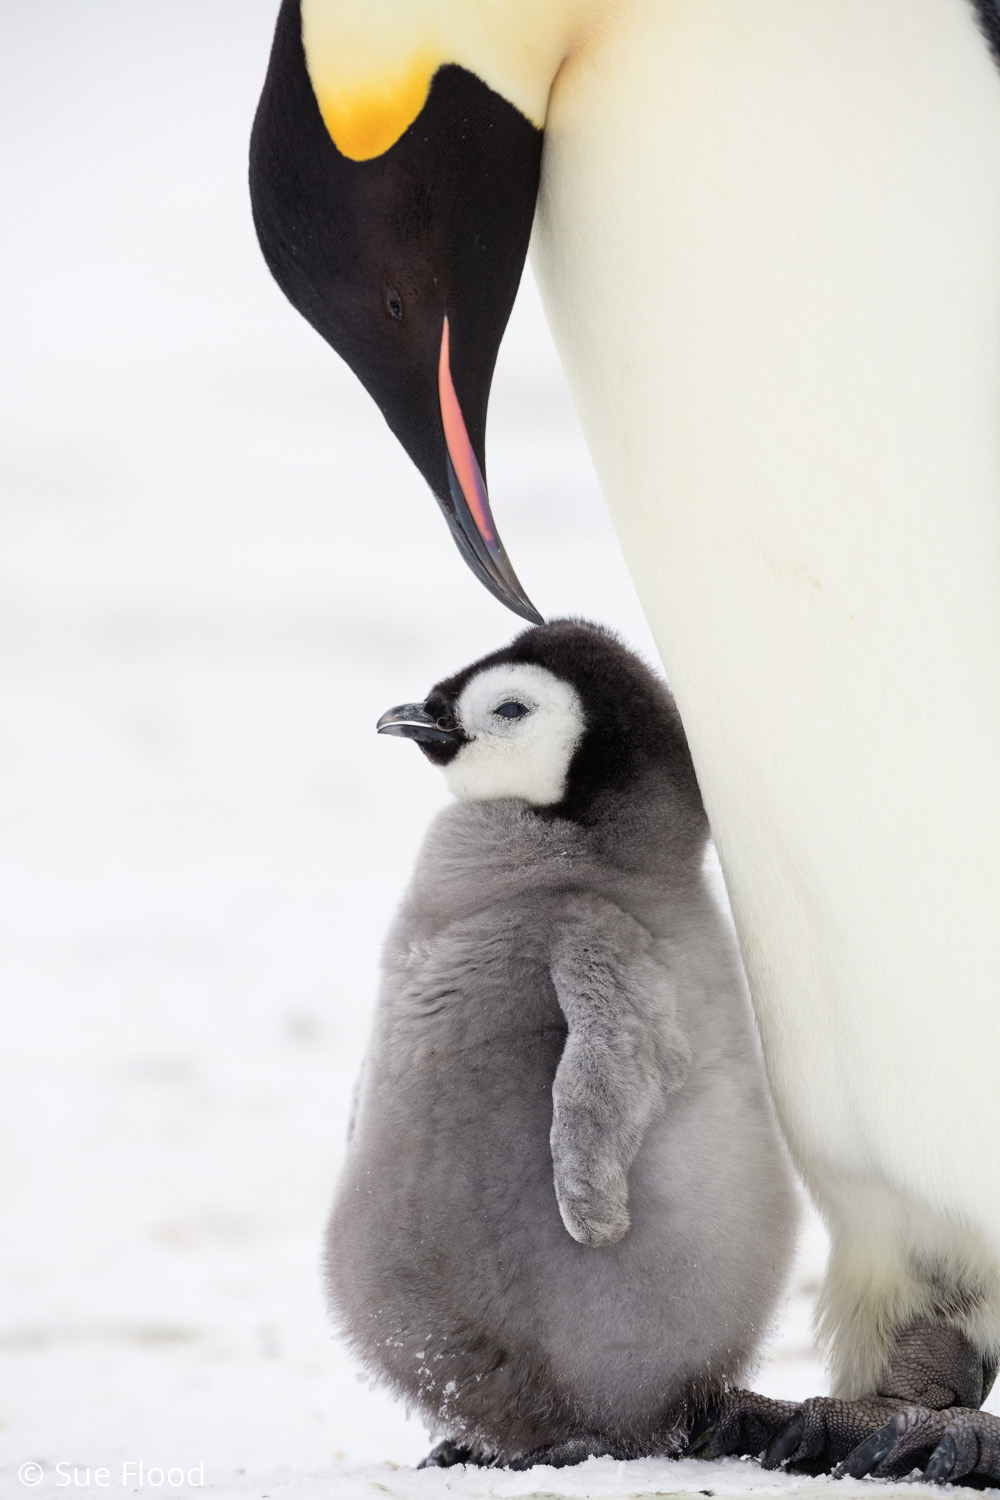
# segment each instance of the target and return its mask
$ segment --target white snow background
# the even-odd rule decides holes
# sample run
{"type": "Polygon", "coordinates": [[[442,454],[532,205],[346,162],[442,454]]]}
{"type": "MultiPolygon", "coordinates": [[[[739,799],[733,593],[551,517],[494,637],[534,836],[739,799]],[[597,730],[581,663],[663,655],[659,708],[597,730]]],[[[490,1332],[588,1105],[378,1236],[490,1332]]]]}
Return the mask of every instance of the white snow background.
{"type": "MultiPolygon", "coordinates": [[[[341,1155],[350,1087],[364,1048],[381,941],[431,813],[447,799],[442,780],[411,745],[374,736],[377,715],[511,637],[518,623],[482,590],[460,560],[428,491],[353,376],[279,295],[256,248],[245,183],[247,138],[267,59],[275,0],[0,0],[0,148],[3,158],[0,624],[0,880],[2,884],[0,1467],[6,1495],[74,1495],[105,1466],[108,1493],[198,1493],[156,1471],[202,1466],[206,1490],[273,1497],[795,1492],[817,1487],[740,1464],[592,1461],[577,1470],[413,1472],[428,1443],[422,1425],[358,1375],[328,1327],[317,1269],[324,1221],[341,1155]],[[39,1485],[18,1483],[22,1463],[41,1466],[39,1485]]],[[[529,276],[500,356],[490,419],[490,481],[500,528],[526,588],[547,616],[574,611],[612,624],[652,660],[656,655],[617,549],[529,276]]],[[[770,1393],[801,1397],[825,1388],[807,1333],[825,1240],[811,1221],[781,1326],[756,1384],[770,1393]]]]}

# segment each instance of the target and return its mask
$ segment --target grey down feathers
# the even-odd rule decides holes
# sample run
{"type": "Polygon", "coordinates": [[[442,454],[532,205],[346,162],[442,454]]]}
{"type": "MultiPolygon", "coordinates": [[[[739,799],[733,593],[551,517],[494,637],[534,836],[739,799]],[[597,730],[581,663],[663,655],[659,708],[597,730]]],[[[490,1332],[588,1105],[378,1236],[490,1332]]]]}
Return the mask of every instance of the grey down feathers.
{"type": "MultiPolygon", "coordinates": [[[[533,662],[572,682],[582,707],[583,735],[566,770],[566,816],[512,797],[461,799],[433,822],[384,952],[382,986],[349,1149],[329,1228],[327,1266],[334,1315],[364,1366],[421,1411],[434,1432],[499,1463],[578,1435],[598,1435],[605,1450],[626,1456],[675,1450],[692,1410],[742,1376],[768,1324],[786,1271],[795,1220],[793,1190],[769,1102],[735,945],[706,885],[702,866],[708,830],[673,704],[663,685],[610,635],[579,623],[533,629],[533,662]],[[619,720],[633,722],[637,708],[664,721],[623,778],[595,779],[608,703],[588,700],[588,650],[608,682],[621,655],[620,692],[633,700],[619,720]],[[585,803],[571,798],[575,763],[590,766],[585,803]],[[545,631],[573,647],[547,665],[545,631]]],[[[475,677],[475,667],[456,680],[453,709],[461,729],[462,686],[475,677]]]]}

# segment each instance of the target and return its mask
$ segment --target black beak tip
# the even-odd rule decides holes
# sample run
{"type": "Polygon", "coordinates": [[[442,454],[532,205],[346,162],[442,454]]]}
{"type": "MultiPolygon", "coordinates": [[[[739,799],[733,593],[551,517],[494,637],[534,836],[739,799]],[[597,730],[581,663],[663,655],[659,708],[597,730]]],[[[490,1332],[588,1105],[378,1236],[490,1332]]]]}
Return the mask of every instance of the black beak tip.
{"type": "Polygon", "coordinates": [[[504,602],[519,616],[534,625],[543,625],[545,621],[543,616],[539,613],[527,598],[523,598],[516,607],[505,599],[504,602]]]}
{"type": "Polygon", "coordinates": [[[422,704],[405,704],[388,710],[377,720],[376,733],[411,739],[423,744],[450,745],[458,741],[460,734],[457,728],[442,727],[436,719],[428,713],[422,704]]]}
{"type": "MultiPolygon", "coordinates": [[[[446,454],[446,466],[449,483],[448,497],[435,490],[435,495],[448,523],[455,541],[467,564],[486,589],[515,614],[533,624],[543,624],[544,620],[526,594],[515,573],[501,541],[494,530],[486,537],[473,516],[450,457],[446,454]]],[[[486,491],[482,485],[482,499],[486,503],[486,491]]],[[[488,521],[492,528],[492,516],[488,521]]]]}

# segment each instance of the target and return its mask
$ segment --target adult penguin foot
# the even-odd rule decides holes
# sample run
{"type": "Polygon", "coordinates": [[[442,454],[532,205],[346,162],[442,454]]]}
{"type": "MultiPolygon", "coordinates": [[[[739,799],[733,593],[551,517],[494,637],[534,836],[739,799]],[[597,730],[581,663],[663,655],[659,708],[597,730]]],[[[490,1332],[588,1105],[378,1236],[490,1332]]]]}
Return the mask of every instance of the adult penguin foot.
{"type": "Polygon", "coordinates": [[[692,1430],[686,1454],[710,1458],[733,1454],[759,1457],[765,1469],[786,1465],[797,1472],[898,1478],[922,1467],[927,1480],[979,1483],[1000,1475],[1000,1421],[975,1409],[991,1388],[995,1367],[954,1328],[920,1321],[901,1332],[879,1391],[850,1401],[833,1398],[814,1398],[801,1403],[780,1402],[745,1391],[730,1391],[702,1417],[692,1430]]]}
{"type": "Polygon", "coordinates": [[[874,1394],[851,1401],[820,1397],[806,1400],[785,1426],[775,1434],[761,1456],[761,1466],[766,1469],[776,1469],[784,1465],[795,1471],[816,1474],[828,1472],[849,1463],[857,1452],[872,1449],[872,1463],[877,1463],[887,1449],[884,1444],[877,1453],[872,1447],[891,1424],[899,1409],[899,1402],[874,1394]]]}
{"type": "Polygon", "coordinates": [[[693,1424],[682,1456],[712,1459],[728,1456],[745,1456],[760,1457],[777,1436],[799,1413],[800,1403],[776,1400],[751,1391],[735,1389],[727,1392],[712,1403],[693,1424]]]}
{"type": "Polygon", "coordinates": [[[834,1471],[835,1477],[901,1478],[918,1469],[924,1482],[963,1483],[977,1487],[1000,1483],[1000,1418],[976,1409],[951,1407],[939,1410],[910,1405],[896,1414],[894,1418],[850,1454],[834,1471]]]}
{"type": "MultiPolygon", "coordinates": [[[[852,1402],[818,1396],[796,1404],[772,1400],[752,1392],[735,1390],[726,1394],[694,1427],[684,1456],[712,1459],[724,1456],[751,1456],[759,1459],[763,1469],[773,1470],[784,1466],[795,1472],[816,1475],[833,1471],[837,1477],[850,1476],[902,1477],[928,1457],[934,1440],[912,1448],[913,1456],[902,1469],[882,1467],[901,1437],[894,1424],[901,1415],[899,1402],[872,1395],[852,1402]]],[[[939,1415],[928,1408],[912,1406],[904,1409],[927,1418],[939,1415]]],[[[905,1450],[898,1448],[900,1460],[905,1450]]]]}

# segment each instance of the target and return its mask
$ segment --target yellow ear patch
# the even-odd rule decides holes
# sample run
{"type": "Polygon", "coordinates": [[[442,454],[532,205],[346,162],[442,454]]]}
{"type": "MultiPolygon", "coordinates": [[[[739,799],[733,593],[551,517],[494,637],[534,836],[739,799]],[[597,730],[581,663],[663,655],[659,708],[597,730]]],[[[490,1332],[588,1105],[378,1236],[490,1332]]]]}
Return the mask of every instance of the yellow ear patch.
{"type": "Polygon", "coordinates": [[[313,84],[322,117],[334,143],[342,154],[358,162],[380,156],[394,144],[419,115],[426,102],[433,76],[440,61],[427,53],[414,56],[404,71],[350,87],[324,85],[313,77],[313,84]]]}
{"type": "Polygon", "coordinates": [[[432,0],[299,0],[305,61],[315,97],[328,132],[341,154],[357,161],[372,160],[390,149],[422,112],[437,68],[449,63],[465,68],[513,105],[540,129],[543,125],[552,80],[570,49],[587,7],[607,4],[605,0],[432,0]]]}

